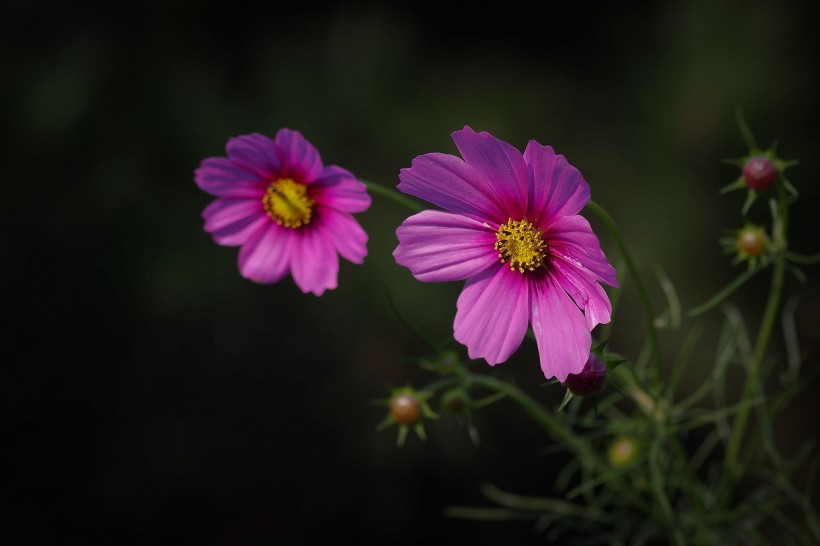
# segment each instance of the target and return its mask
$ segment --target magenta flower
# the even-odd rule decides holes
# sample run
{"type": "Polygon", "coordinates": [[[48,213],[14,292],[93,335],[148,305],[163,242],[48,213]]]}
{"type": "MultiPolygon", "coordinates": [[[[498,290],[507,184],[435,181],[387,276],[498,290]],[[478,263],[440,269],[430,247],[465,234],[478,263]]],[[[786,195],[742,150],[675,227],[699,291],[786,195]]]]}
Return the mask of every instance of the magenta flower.
{"type": "Polygon", "coordinates": [[[290,273],[298,287],[305,293],[311,292],[319,296],[327,289],[336,288],[340,255],[353,263],[361,263],[366,255],[367,235],[350,213],[366,211],[371,202],[365,186],[346,170],[335,165],[323,166],[318,151],[297,131],[282,128],[273,140],[258,133],[230,138],[226,146],[227,157],[213,157],[204,160],[195,172],[195,180],[200,189],[218,198],[203,210],[204,228],[219,245],[241,246],[238,262],[241,275],[259,283],[275,283],[290,273]]]}
{"type": "Polygon", "coordinates": [[[406,219],[397,230],[399,244],[393,253],[398,264],[408,267],[416,279],[427,282],[467,280],[458,300],[454,326],[454,338],[467,347],[470,358],[483,358],[492,365],[506,361],[521,344],[528,327],[532,323],[544,375],[564,382],[568,375],[581,372],[591,352],[591,329],[610,320],[611,302],[599,282],[617,286],[616,272],[607,260],[587,220],[577,215],[590,199],[590,190],[579,171],[551,149],[531,140],[524,153],[484,132],[478,133],[467,127],[451,135],[464,159],[437,152],[416,157],[409,169],[402,169],[398,189],[442,207],[445,211],[427,210],[406,219]]]}

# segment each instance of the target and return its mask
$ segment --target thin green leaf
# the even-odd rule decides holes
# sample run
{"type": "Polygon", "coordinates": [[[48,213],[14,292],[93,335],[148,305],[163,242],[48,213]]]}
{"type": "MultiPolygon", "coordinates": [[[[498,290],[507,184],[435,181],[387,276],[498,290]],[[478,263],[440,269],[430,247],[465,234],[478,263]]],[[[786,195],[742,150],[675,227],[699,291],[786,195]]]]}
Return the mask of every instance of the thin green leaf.
{"type": "Polygon", "coordinates": [[[765,401],[765,397],[758,397],[743,401],[728,407],[696,414],[680,424],[681,430],[689,430],[717,422],[737,413],[744,409],[760,405],[765,401]]]}
{"type": "Polygon", "coordinates": [[[680,380],[682,376],[685,365],[703,331],[703,325],[696,325],[687,335],[683,342],[674,362],[666,388],[666,397],[671,400],[678,386],[680,380]]]}
{"type": "Polygon", "coordinates": [[[483,483],[480,490],[487,498],[504,507],[532,511],[547,512],[567,517],[576,517],[602,523],[606,523],[612,521],[607,513],[592,507],[579,505],[559,499],[531,496],[523,496],[510,493],[502,490],[490,483],[483,483]]]}
{"type": "Polygon", "coordinates": [[[669,278],[660,266],[656,265],[653,268],[657,279],[667,299],[668,305],[668,309],[658,317],[656,319],[656,326],[663,327],[667,326],[673,330],[679,328],[681,321],[681,309],[680,302],[673,284],[669,278]]]}
{"type": "Polygon", "coordinates": [[[745,181],[741,175],[731,183],[723,187],[719,191],[719,195],[724,195],[732,191],[740,189],[745,189],[746,185],[745,181]]]}
{"type": "Polygon", "coordinates": [[[735,113],[736,122],[743,138],[746,144],[750,150],[754,150],[759,149],[755,138],[746,121],[742,111],[742,107],[737,106],[735,113]]]}
{"type": "Polygon", "coordinates": [[[713,308],[719,304],[741,286],[757,272],[757,270],[747,270],[731,282],[727,286],[706,302],[690,310],[687,314],[691,317],[699,315],[713,308]]]}
{"type": "Polygon", "coordinates": [[[784,305],[781,312],[781,321],[787,358],[787,371],[781,374],[781,384],[787,385],[794,381],[799,377],[801,360],[794,315],[801,298],[796,294],[793,294],[784,305]]]}
{"type": "Polygon", "coordinates": [[[788,261],[805,265],[809,265],[813,264],[820,263],[820,252],[812,255],[804,255],[789,251],[785,251],[785,257],[788,261]]]}

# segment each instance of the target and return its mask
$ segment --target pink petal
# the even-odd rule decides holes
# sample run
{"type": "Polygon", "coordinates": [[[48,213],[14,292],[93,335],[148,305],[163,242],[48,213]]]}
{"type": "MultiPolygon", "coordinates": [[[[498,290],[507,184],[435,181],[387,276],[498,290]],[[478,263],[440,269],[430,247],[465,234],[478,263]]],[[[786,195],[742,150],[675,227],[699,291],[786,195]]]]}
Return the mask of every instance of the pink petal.
{"type": "Polygon", "coordinates": [[[281,175],[290,177],[301,183],[310,183],[319,177],[322,172],[322,164],[320,156],[316,148],[306,140],[300,132],[284,128],[279,130],[275,138],[275,142],[282,152],[282,168],[281,175]]]}
{"type": "Polygon", "coordinates": [[[400,170],[400,184],[396,187],[401,191],[434,204],[450,212],[463,214],[484,219],[490,219],[500,223],[507,222],[508,216],[496,199],[494,190],[484,178],[460,158],[447,154],[431,153],[416,157],[409,168],[400,170]]]}
{"type": "Polygon", "coordinates": [[[273,140],[266,136],[256,133],[230,138],[226,146],[228,157],[235,163],[253,171],[268,181],[278,177],[282,166],[278,154],[277,147],[273,140]]]}
{"type": "Polygon", "coordinates": [[[365,184],[359,181],[349,171],[334,165],[324,167],[319,178],[310,185],[312,198],[318,203],[345,212],[353,213],[366,211],[372,203],[365,184]]]}
{"type": "Polygon", "coordinates": [[[265,194],[267,183],[256,173],[234,163],[227,158],[215,157],[205,159],[195,171],[195,181],[200,189],[214,196],[237,198],[242,197],[251,198],[256,197],[261,198],[265,194]]]}
{"type": "Polygon", "coordinates": [[[563,155],[556,155],[552,147],[541,145],[535,141],[530,141],[524,153],[524,159],[529,169],[529,208],[528,217],[538,221],[538,225],[546,226],[562,216],[577,215],[590,199],[590,188],[578,170],[569,164],[563,155]]]}
{"type": "Polygon", "coordinates": [[[481,223],[468,217],[441,211],[427,210],[407,218],[396,232],[399,243],[393,254],[398,264],[407,267],[417,280],[429,282],[460,280],[474,276],[494,264],[501,264],[493,245],[496,240],[495,231],[485,223],[481,223]]]}
{"type": "Polygon", "coordinates": [[[587,220],[579,215],[561,217],[553,223],[544,231],[544,236],[552,255],[559,257],[572,264],[577,268],[590,274],[600,281],[612,286],[618,286],[616,271],[609,263],[600,247],[599,242],[587,220]]]}
{"type": "Polygon", "coordinates": [[[256,237],[240,249],[238,261],[240,273],[246,278],[261,283],[273,283],[282,279],[288,272],[292,255],[298,251],[295,247],[295,237],[292,229],[282,227],[271,221],[256,237]]]}
{"type": "Polygon", "coordinates": [[[489,268],[466,282],[457,302],[457,311],[454,324],[454,336],[456,340],[467,346],[469,358],[484,358],[489,364],[493,365],[507,360],[520,345],[526,332],[528,323],[529,299],[527,284],[518,272],[514,272],[499,264],[498,268],[489,268]]]}
{"type": "Polygon", "coordinates": [[[296,238],[298,247],[291,257],[291,271],[294,281],[303,293],[311,292],[320,297],[326,289],[335,289],[337,285],[337,280],[339,264],[338,256],[328,241],[323,238],[321,230],[314,228],[301,229],[296,238]]]}
{"type": "Polygon", "coordinates": [[[505,214],[512,219],[519,220],[524,218],[527,212],[528,186],[528,171],[521,152],[511,145],[496,138],[485,132],[477,133],[466,125],[463,130],[454,132],[452,137],[467,164],[474,168],[489,184],[493,191],[497,202],[501,203],[505,214]]]}
{"type": "Polygon", "coordinates": [[[272,221],[265,212],[260,199],[218,199],[213,202],[203,211],[202,215],[205,220],[204,231],[210,233],[218,244],[229,246],[243,245],[251,240],[260,229],[272,221]]]}
{"type": "Polygon", "coordinates": [[[530,318],[537,343],[542,370],[546,378],[556,377],[560,382],[564,382],[569,374],[576,374],[581,372],[589,356],[591,347],[591,336],[584,317],[579,308],[556,282],[549,276],[545,276],[538,282],[529,283],[530,289],[531,307],[530,318]]]}
{"type": "Polygon", "coordinates": [[[551,263],[552,269],[551,273],[553,277],[562,288],[571,295],[575,302],[584,312],[587,328],[591,331],[596,325],[610,322],[612,309],[608,296],[601,285],[587,273],[562,259],[554,259],[551,263]]]}
{"type": "Polygon", "coordinates": [[[322,237],[326,238],[337,252],[350,262],[360,264],[367,254],[367,247],[368,235],[355,219],[349,214],[330,208],[318,208],[317,213],[317,222],[319,222],[322,237]]]}

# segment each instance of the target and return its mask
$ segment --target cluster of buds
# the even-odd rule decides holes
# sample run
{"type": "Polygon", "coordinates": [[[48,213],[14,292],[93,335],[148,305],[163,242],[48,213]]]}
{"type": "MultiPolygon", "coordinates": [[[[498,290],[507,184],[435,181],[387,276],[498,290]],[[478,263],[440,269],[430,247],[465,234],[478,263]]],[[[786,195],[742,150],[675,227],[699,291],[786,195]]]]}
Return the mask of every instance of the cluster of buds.
{"type": "MultiPolygon", "coordinates": [[[[797,161],[784,160],[777,157],[775,144],[766,150],[759,149],[754,137],[741,117],[738,121],[749,148],[748,155],[738,158],[725,161],[740,168],[741,172],[736,180],[722,189],[720,193],[724,194],[734,190],[747,190],[747,197],[740,212],[745,219],[751,207],[759,197],[768,197],[775,198],[785,192],[796,197],[797,191],[783,174],[788,167],[795,165],[797,161]]],[[[774,252],[778,250],[772,242],[764,227],[752,223],[747,220],[742,228],[732,231],[720,241],[726,252],[735,254],[733,264],[746,262],[751,271],[768,265],[774,252]]]]}

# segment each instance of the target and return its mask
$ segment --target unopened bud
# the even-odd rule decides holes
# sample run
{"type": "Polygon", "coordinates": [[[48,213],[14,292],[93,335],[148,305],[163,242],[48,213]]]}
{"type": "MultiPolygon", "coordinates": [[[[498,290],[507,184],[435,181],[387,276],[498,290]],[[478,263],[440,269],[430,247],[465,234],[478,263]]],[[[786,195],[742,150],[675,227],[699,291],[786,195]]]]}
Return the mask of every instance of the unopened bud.
{"type": "Polygon", "coordinates": [[[442,407],[448,412],[452,414],[459,415],[463,414],[468,411],[469,400],[465,392],[460,389],[453,389],[443,394],[442,399],[442,407]]]}
{"type": "Polygon", "coordinates": [[[638,449],[635,440],[627,437],[621,437],[615,439],[610,445],[608,451],[608,459],[613,466],[623,466],[629,463],[634,459],[638,449]]]}
{"type": "Polygon", "coordinates": [[[738,250],[742,256],[753,258],[758,256],[765,250],[767,239],[765,232],[760,228],[752,225],[748,225],[738,232],[737,244],[738,250]]]}
{"type": "Polygon", "coordinates": [[[606,366],[598,357],[591,353],[582,371],[577,374],[569,374],[563,384],[574,396],[588,396],[600,393],[604,389],[606,374],[606,366]]]}
{"type": "Polygon", "coordinates": [[[389,408],[390,414],[397,423],[403,425],[413,425],[420,421],[421,415],[421,407],[419,402],[413,395],[406,393],[396,394],[390,401],[389,408]]]}
{"type": "Polygon", "coordinates": [[[777,179],[777,170],[774,164],[767,157],[757,156],[747,160],[742,169],[743,177],[746,184],[750,189],[759,192],[768,190],[774,185],[777,179]]]}

